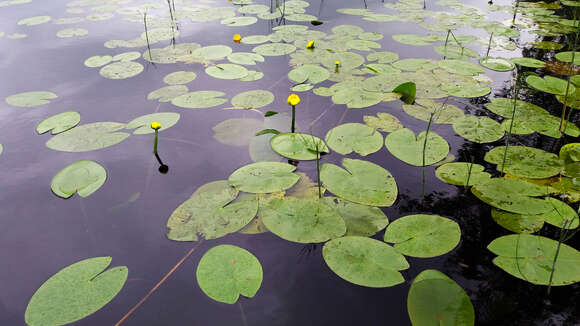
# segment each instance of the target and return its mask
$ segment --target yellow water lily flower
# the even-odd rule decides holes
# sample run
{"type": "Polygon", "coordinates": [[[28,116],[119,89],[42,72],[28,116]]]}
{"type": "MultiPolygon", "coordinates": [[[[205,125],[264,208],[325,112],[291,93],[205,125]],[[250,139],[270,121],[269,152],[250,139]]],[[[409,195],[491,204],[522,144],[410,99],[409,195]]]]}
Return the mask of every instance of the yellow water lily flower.
{"type": "Polygon", "coordinates": [[[341,62],[337,60],[337,61],[334,62],[335,66],[339,66],[341,63],[341,62]]]}
{"type": "Polygon", "coordinates": [[[290,94],[287,99],[287,103],[292,106],[296,106],[297,105],[300,103],[300,98],[299,96],[295,94],[290,94]]]}
{"type": "Polygon", "coordinates": [[[152,122],[151,124],[151,128],[155,130],[157,130],[161,128],[163,126],[158,122],[152,122]]]}
{"type": "Polygon", "coordinates": [[[235,34],[233,37],[233,41],[237,43],[239,43],[241,41],[242,37],[240,34],[235,34]]]}
{"type": "Polygon", "coordinates": [[[308,42],[306,46],[307,49],[313,49],[314,47],[314,40],[312,40],[308,42]]]}

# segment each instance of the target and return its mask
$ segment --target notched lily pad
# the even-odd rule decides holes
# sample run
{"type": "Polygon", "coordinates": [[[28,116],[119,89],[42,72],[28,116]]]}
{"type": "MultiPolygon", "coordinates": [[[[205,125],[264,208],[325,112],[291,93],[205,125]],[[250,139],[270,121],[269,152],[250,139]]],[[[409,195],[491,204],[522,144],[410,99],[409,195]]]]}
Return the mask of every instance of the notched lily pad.
{"type": "Polygon", "coordinates": [[[167,112],[162,112],[160,113],[156,113],[144,115],[134,119],[127,124],[126,129],[134,129],[133,134],[137,135],[146,134],[150,134],[156,131],[150,127],[152,122],[157,122],[161,123],[162,127],[158,131],[164,131],[171,127],[177,123],[180,117],[179,113],[167,112]]]}
{"type": "Polygon", "coordinates": [[[330,148],[342,155],[346,155],[350,153],[355,152],[363,156],[365,156],[376,152],[380,150],[384,143],[383,136],[374,129],[363,124],[357,123],[345,123],[331,129],[327,132],[325,139],[330,148]]]}
{"type": "Polygon", "coordinates": [[[38,124],[36,130],[38,134],[43,134],[50,130],[53,135],[66,131],[74,127],[79,123],[81,118],[79,113],[75,111],[67,111],[55,115],[48,118],[44,120],[38,124]]]}
{"type": "Polygon", "coordinates": [[[410,129],[404,128],[396,131],[388,135],[385,140],[385,145],[389,152],[399,159],[408,164],[416,166],[426,166],[434,164],[444,159],[449,152],[449,144],[441,136],[430,130],[425,144],[426,131],[422,132],[416,137],[410,129]]]}
{"type": "Polygon", "coordinates": [[[32,107],[44,105],[50,103],[50,100],[54,99],[58,97],[57,95],[51,92],[47,91],[32,91],[30,92],[25,92],[16,94],[9,96],[5,99],[6,103],[13,106],[20,107],[32,107]]]}
{"type": "Polygon", "coordinates": [[[292,172],[297,168],[289,164],[277,162],[257,162],[242,167],[233,172],[228,179],[228,184],[242,191],[252,193],[270,193],[283,191],[293,186],[298,181],[300,177],[292,172]]]}
{"type": "Polygon", "coordinates": [[[58,196],[64,198],[69,198],[76,192],[82,197],[88,197],[102,186],[106,180],[107,176],[106,170],[99,163],[89,160],[80,160],[70,164],[58,172],[53,178],[51,182],[51,190],[58,196]]]}
{"type": "Polygon", "coordinates": [[[317,156],[316,150],[318,146],[318,153],[329,153],[329,149],[322,139],[312,135],[300,133],[280,133],[271,138],[270,143],[273,150],[280,155],[295,160],[315,160],[317,156]]]}
{"type": "Polygon", "coordinates": [[[119,131],[125,128],[125,124],[113,122],[98,122],[78,126],[69,130],[54,136],[46,142],[46,146],[54,150],[69,152],[86,152],[105,148],[119,143],[126,139],[130,134],[119,131]]]}

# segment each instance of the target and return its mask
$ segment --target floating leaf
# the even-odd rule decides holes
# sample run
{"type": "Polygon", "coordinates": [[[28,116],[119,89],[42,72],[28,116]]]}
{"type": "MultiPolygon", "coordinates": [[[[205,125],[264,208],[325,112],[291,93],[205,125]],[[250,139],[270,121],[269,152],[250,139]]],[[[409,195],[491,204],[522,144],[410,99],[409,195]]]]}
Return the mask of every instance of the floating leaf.
{"type": "Polygon", "coordinates": [[[261,285],[263,276],[262,266],[257,258],[247,250],[233,245],[218,245],[207,251],[202,257],[198,265],[196,272],[196,279],[202,291],[209,297],[216,301],[230,304],[234,304],[238,299],[240,295],[250,298],[254,297],[261,285]]]}
{"type": "Polygon", "coordinates": [[[242,191],[252,193],[270,193],[283,191],[293,186],[298,181],[299,176],[293,173],[296,167],[292,165],[278,162],[258,162],[243,166],[232,173],[227,182],[232,186],[242,191]]]}
{"type": "Polygon", "coordinates": [[[265,61],[264,57],[260,55],[255,53],[243,52],[236,52],[227,56],[227,59],[231,62],[235,64],[246,65],[256,65],[257,62],[263,62],[265,61]]]}
{"type": "Polygon", "coordinates": [[[363,116],[363,120],[367,126],[380,131],[385,132],[392,132],[397,130],[403,128],[403,126],[399,119],[392,115],[388,113],[378,112],[377,117],[373,116],[363,116]]]}
{"type": "Polygon", "coordinates": [[[462,186],[471,186],[485,182],[490,179],[491,175],[484,171],[484,166],[477,164],[462,162],[450,162],[442,165],[436,169],[435,173],[437,178],[447,183],[462,186]]]}
{"type": "Polygon", "coordinates": [[[542,68],[545,66],[545,62],[537,59],[531,58],[526,58],[523,57],[519,58],[512,58],[510,59],[512,63],[522,66],[532,68],[542,68]]]}
{"type": "Polygon", "coordinates": [[[216,64],[218,65],[208,67],[204,70],[209,76],[220,79],[239,79],[244,77],[248,75],[248,70],[244,67],[239,65],[233,64],[216,64]]]}
{"type": "Polygon", "coordinates": [[[553,277],[551,285],[556,286],[569,285],[580,281],[580,252],[569,246],[563,243],[560,246],[557,259],[553,258],[555,257],[558,245],[557,241],[547,238],[539,236],[522,234],[503,236],[495,239],[488,245],[488,249],[499,257],[493,259],[494,264],[513,276],[534,284],[541,285],[546,285],[550,284],[550,276],[553,270],[553,277]],[[554,270],[551,268],[555,260],[554,270]]]}
{"type": "Polygon", "coordinates": [[[394,243],[394,249],[405,255],[415,257],[425,258],[434,257],[445,254],[455,248],[459,242],[461,235],[461,231],[459,225],[452,220],[436,215],[416,214],[418,215],[409,215],[398,219],[393,222],[387,227],[384,238],[385,242],[394,243]]]}
{"type": "Polygon", "coordinates": [[[323,257],[326,263],[333,272],[343,279],[354,284],[368,287],[381,288],[393,286],[404,282],[404,278],[399,271],[409,268],[409,264],[402,255],[397,252],[390,246],[380,241],[370,238],[355,236],[348,236],[328,241],[323,248],[323,257]]]}
{"type": "MultiPolygon", "coordinates": [[[[546,76],[543,78],[536,76],[528,76],[526,79],[526,83],[530,86],[538,90],[552,94],[557,95],[566,95],[566,92],[568,84],[567,81],[554,77],[550,76],[546,76]]],[[[568,95],[575,92],[575,88],[573,85],[569,85],[568,95]]]]}
{"type": "Polygon", "coordinates": [[[64,268],[49,278],[35,293],[30,300],[26,309],[25,316],[26,323],[31,326],[42,325],[62,325],[69,324],[88,316],[102,308],[118,294],[127,280],[128,270],[126,266],[119,266],[106,270],[112,261],[112,257],[94,257],[77,262],[64,268]]]}
{"type": "Polygon", "coordinates": [[[62,38],[68,38],[84,36],[88,34],[88,30],[81,28],[69,28],[67,29],[63,29],[58,31],[56,35],[57,37],[62,38]]]}
{"type": "Polygon", "coordinates": [[[510,71],[514,69],[515,67],[514,63],[513,63],[506,59],[497,57],[498,58],[491,57],[487,56],[489,57],[482,57],[479,61],[481,65],[489,69],[497,71],[510,71]]]}
{"type": "Polygon", "coordinates": [[[512,213],[494,208],[492,208],[491,215],[494,221],[501,226],[510,231],[518,233],[534,233],[538,231],[542,228],[544,224],[544,220],[540,216],[542,214],[534,215],[527,215],[512,213]]]}
{"type": "Polygon", "coordinates": [[[443,45],[439,45],[434,47],[435,52],[446,58],[453,59],[469,60],[472,57],[479,57],[479,54],[475,51],[468,48],[457,46],[453,46],[449,45],[447,46],[443,45]]]}
{"type": "Polygon", "coordinates": [[[157,122],[161,123],[162,127],[158,131],[163,131],[168,129],[177,123],[181,116],[177,113],[169,112],[163,112],[161,113],[156,113],[144,115],[137,118],[131,121],[126,125],[126,129],[135,129],[132,134],[139,135],[146,134],[150,134],[156,131],[150,127],[152,122],[157,122]]]}
{"type": "Polygon", "coordinates": [[[363,205],[351,202],[334,197],[324,197],[325,203],[337,212],[342,218],[346,224],[346,236],[372,236],[387,226],[389,222],[387,217],[380,208],[371,206],[363,205]]]}
{"type": "Polygon", "coordinates": [[[100,74],[104,77],[110,79],[124,79],[128,78],[133,77],[141,73],[144,69],[143,65],[139,63],[131,61],[121,61],[109,64],[100,69],[100,74]]]}
{"type": "Polygon", "coordinates": [[[367,55],[366,59],[370,62],[375,61],[380,64],[388,64],[398,60],[399,56],[397,53],[388,51],[383,51],[385,52],[374,52],[368,55],[367,55]]]}
{"type": "Polygon", "coordinates": [[[218,106],[227,102],[227,99],[221,97],[226,95],[225,93],[217,91],[197,91],[184,94],[176,97],[171,100],[172,104],[183,108],[195,109],[208,108],[218,106]]]}
{"type": "Polygon", "coordinates": [[[485,73],[485,70],[479,66],[470,62],[461,60],[446,59],[444,60],[438,61],[438,66],[443,69],[450,73],[455,74],[466,76],[474,76],[480,73],[485,73]]]}
{"type": "Polygon", "coordinates": [[[228,119],[219,123],[212,128],[214,132],[213,138],[214,138],[223,144],[233,146],[248,146],[251,140],[255,135],[263,126],[264,122],[262,120],[246,118],[231,118],[233,119],[228,119]]]}
{"type": "Polygon", "coordinates": [[[346,155],[355,152],[363,156],[374,153],[381,149],[384,143],[382,135],[374,129],[363,124],[357,123],[346,123],[330,129],[326,135],[325,139],[331,149],[342,155],[346,155]]]}
{"type": "Polygon", "coordinates": [[[33,91],[29,92],[25,92],[12,95],[7,97],[5,101],[10,105],[18,107],[31,107],[49,104],[51,99],[57,98],[57,95],[51,92],[45,91],[33,91]]]}
{"type": "Polygon", "coordinates": [[[446,157],[449,151],[449,144],[440,136],[431,130],[428,134],[427,142],[425,146],[425,139],[426,131],[422,132],[416,137],[410,129],[405,128],[396,131],[388,135],[385,140],[385,144],[387,148],[394,156],[408,164],[416,166],[425,166],[434,164],[440,161],[446,157]]]}
{"type": "Polygon", "coordinates": [[[231,102],[235,107],[245,109],[255,109],[264,107],[271,104],[274,100],[274,95],[272,92],[265,90],[251,90],[253,91],[248,91],[238,94],[232,98],[231,102]]]}
{"type": "Polygon", "coordinates": [[[223,20],[220,22],[222,25],[226,25],[232,27],[248,26],[254,24],[259,20],[255,17],[249,16],[237,16],[235,17],[227,18],[223,20]]]}
{"type": "Polygon", "coordinates": [[[346,104],[348,108],[364,108],[369,107],[375,105],[379,103],[383,100],[384,94],[377,92],[372,92],[368,91],[358,88],[345,88],[338,89],[332,96],[332,101],[336,104],[346,104]]]}
{"type": "Polygon", "coordinates": [[[464,117],[464,114],[462,110],[455,106],[450,104],[442,103],[427,99],[417,99],[414,105],[404,104],[403,107],[404,111],[411,116],[427,122],[431,120],[433,123],[444,124],[453,124],[458,119],[464,117]]]}
{"type": "Polygon", "coordinates": [[[437,67],[433,60],[429,59],[419,58],[408,58],[397,61],[393,63],[393,67],[402,70],[410,71],[427,70],[431,70],[437,67]]]}
{"type": "Polygon", "coordinates": [[[459,82],[441,83],[441,89],[446,92],[450,95],[459,97],[472,98],[484,96],[490,93],[492,91],[488,86],[482,85],[476,82],[467,81],[463,82],[459,82]]]}
{"type": "Polygon", "coordinates": [[[440,39],[439,35],[431,34],[427,35],[411,34],[397,34],[392,36],[393,40],[403,44],[411,45],[416,46],[423,46],[430,45],[440,39]]]}
{"type": "Polygon", "coordinates": [[[580,64],[580,52],[566,51],[564,52],[560,52],[555,54],[556,59],[560,60],[560,61],[569,63],[572,62],[572,56],[574,56],[574,64],[576,65],[580,64]]]}
{"type": "Polygon", "coordinates": [[[54,194],[63,198],[70,198],[76,191],[82,197],[87,197],[100,188],[104,183],[107,177],[106,170],[99,164],[93,161],[87,160],[80,160],[70,164],[58,172],[53,178],[51,182],[51,188],[54,194]]]}
{"type": "Polygon", "coordinates": [[[336,165],[328,163],[323,164],[320,174],[320,179],[327,189],[338,197],[357,203],[372,206],[391,206],[397,198],[397,185],[393,177],[389,172],[378,165],[367,161],[346,158],[342,160],[345,170],[336,165]]]}
{"type": "Polygon", "coordinates": [[[545,187],[521,180],[502,178],[492,178],[487,181],[473,186],[471,190],[474,195],[484,202],[494,207],[510,212],[522,214],[529,214],[531,215],[544,213],[552,210],[552,206],[548,201],[532,197],[545,196],[555,190],[549,187],[545,187]]]}
{"type": "Polygon", "coordinates": [[[166,86],[159,89],[153,91],[148,94],[147,99],[150,100],[157,100],[160,102],[171,102],[174,98],[184,94],[188,93],[189,90],[187,86],[183,85],[169,85],[171,86],[166,86]]]}
{"type": "Polygon", "coordinates": [[[566,220],[566,229],[574,229],[578,227],[580,223],[578,216],[575,210],[565,203],[561,201],[554,198],[547,198],[546,200],[552,204],[552,210],[538,215],[536,215],[544,221],[554,226],[558,227],[563,228],[566,220]]]}
{"type": "Polygon", "coordinates": [[[329,78],[330,74],[328,70],[320,66],[311,64],[306,64],[308,65],[303,65],[291,70],[288,74],[289,79],[299,84],[305,83],[316,84],[324,81],[329,78]]]}
{"type": "Polygon", "coordinates": [[[441,272],[434,270],[423,270],[415,279],[411,285],[407,300],[407,307],[410,319],[413,326],[427,326],[434,325],[457,326],[473,326],[475,323],[475,315],[473,306],[469,298],[463,289],[456,283],[441,272]]]}
{"type": "Polygon", "coordinates": [[[141,57],[141,55],[139,52],[135,51],[130,51],[132,52],[126,52],[115,55],[112,59],[114,61],[132,61],[137,59],[141,57]]]}
{"type": "Polygon", "coordinates": [[[464,116],[454,121],[453,125],[453,129],[457,134],[466,139],[478,143],[487,143],[496,141],[500,139],[504,136],[505,132],[499,123],[488,117],[484,116],[464,115],[464,116]]]}
{"type": "Polygon", "coordinates": [[[80,114],[75,111],[66,111],[50,117],[44,120],[38,124],[36,130],[38,134],[43,134],[50,130],[53,135],[66,131],[76,126],[80,121],[80,114]]]}
{"type": "Polygon", "coordinates": [[[325,143],[319,138],[308,134],[298,133],[280,133],[270,139],[270,144],[273,150],[280,155],[295,160],[313,160],[317,159],[316,149],[318,146],[318,153],[328,153],[329,150],[325,143]]]}
{"type": "Polygon", "coordinates": [[[562,46],[564,45],[555,42],[547,41],[537,41],[529,43],[533,49],[534,48],[548,50],[558,50],[564,47],[562,46]]]}
{"type": "Polygon", "coordinates": [[[212,46],[208,46],[199,48],[193,51],[191,55],[196,58],[202,58],[208,60],[218,60],[222,59],[226,57],[232,53],[232,49],[228,46],[222,45],[214,45],[212,46]]]}
{"type": "Polygon", "coordinates": [[[563,163],[556,154],[550,153],[537,148],[522,146],[509,146],[506,151],[506,146],[498,146],[486,153],[484,160],[493,164],[497,164],[497,170],[506,172],[514,176],[524,177],[534,179],[544,179],[558,174],[562,171],[563,163]],[[505,154],[505,167],[504,164],[504,152],[505,154]]]}
{"type": "Polygon", "coordinates": [[[94,68],[103,66],[108,64],[113,61],[113,57],[109,55],[104,55],[106,56],[93,56],[88,58],[84,61],[84,65],[90,68],[94,68]]]}
{"type": "Polygon", "coordinates": [[[261,207],[262,218],[265,225],[271,232],[286,240],[301,243],[318,243],[342,236],[346,231],[346,227],[345,223],[339,214],[334,210],[325,204],[320,198],[302,199],[291,197],[286,197],[279,199],[273,199],[267,202],[265,206],[261,207]]]}
{"type": "Polygon", "coordinates": [[[130,134],[118,131],[125,128],[125,124],[113,122],[98,122],[78,126],[69,130],[54,136],[46,142],[46,146],[54,150],[69,152],[84,152],[96,150],[112,146],[121,142],[131,135],[130,134]]]}
{"type": "Polygon", "coordinates": [[[185,201],[173,211],[167,222],[167,226],[169,230],[167,237],[172,240],[179,241],[198,241],[198,235],[206,239],[215,239],[238,231],[251,221],[256,215],[258,208],[258,202],[256,196],[250,196],[242,200],[234,201],[238,195],[238,190],[229,186],[227,180],[220,180],[205,184],[200,187],[194,192],[190,198],[185,201]]]}
{"type": "Polygon", "coordinates": [[[348,48],[360,51],[371,51],[374,49],[380,49],[382,45],[378,43],[370,40],[359,39],[361,40],[350,40],[345,43],[348,48]]]}
{"type": "Polygon", "coordinates": [[[23,25],[32,26],[41,24],[49,22],[52,18],[49,16],[34,16],[36,17],[31,17],[22,19],[17,22],[17,25],[23,25]]]}
{"type": "Polygon", "coordinates": [[[178,72],[174,72],[167,75],[163,78],[163,82],[170,85],[175,85],[186,84],[196,79],[197,76],[196,73],[188,71],[176,71],[178,72]]]}
{"type": "Polygon", "coordinates": [[[286,55],[296,51],[296,47],[292,44],[278,43],[270,43],[266,44],[260,45],[254,48],[253,51],[263,56],[277,56],[286,55]]]}

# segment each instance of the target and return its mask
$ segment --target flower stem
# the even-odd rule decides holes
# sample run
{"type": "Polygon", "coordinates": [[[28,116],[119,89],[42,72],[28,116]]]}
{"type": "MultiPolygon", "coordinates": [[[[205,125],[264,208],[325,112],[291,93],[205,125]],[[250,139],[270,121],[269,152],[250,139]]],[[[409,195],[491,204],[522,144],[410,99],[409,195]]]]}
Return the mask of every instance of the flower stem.
{"type": "Polygon", "coordinates": [[[292,105],[292,117],[291,128],[291,132],[294,133],[295,131],[295,105],[292,105]]]}

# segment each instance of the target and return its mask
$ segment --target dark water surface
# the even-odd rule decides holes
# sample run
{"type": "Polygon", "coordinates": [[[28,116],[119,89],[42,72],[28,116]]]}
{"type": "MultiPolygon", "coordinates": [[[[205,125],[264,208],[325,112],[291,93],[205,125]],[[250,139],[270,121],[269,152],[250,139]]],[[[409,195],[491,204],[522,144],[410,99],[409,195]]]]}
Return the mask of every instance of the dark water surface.
{"type": "MultiPolygon", "coordinates": [[[[120,15],[103,22],[86,21],[72,25],[16,26],[18,19],[49,14],[53,19],[76,15],[66,14],[66,0],[35,0],[31,3],[0,8],[0,31],[28,33],[28,38],[14,40],[0,37],[0,98],[30,90],[49,90],[60,96],[50,104],[36,108],[15,108],[0,101],[0,142],[5,146],[0,161],[0,326],[24,325],[24,311],[31,296],[42,283],[61,268],[88,257],[113,256],[113,265],[127,265],[130,277],[120,294],[101,310],[74,325],[113,325],[179,261],[190,248],[197,247],[194,253],[123,325],[410,325],[405,302],[411,281],[423,269],[434,268],[444,272],[464,288],[475,306],[477,325],[580,325],[579,286],[555,287],[548,303],[545,299],[546,288],[515,279],[491,263],[494,255],[485,248],[493,239],[509,233],[491,220],[489,207],[461,188],[446,184],[434,177],[435,166],[426,167],[425,203],[421,203],[422,181],[420,168],[408,166],[384,149],[365,158],[387,168],[396,179],[400,194],[394,206],[384,209],[391,221],[411,213],[433,213],[451,218],[461,224],[462,242],[450,253],[432,259],[407,258],[411,267],[403,273],[407,283],[385,289],[372,289],[348,283],[331,272],[322,258],[320,245],[304,245],[285,241],[270,233],[258,235],[231,234],[220,239],[191,243],[172,242],[165,237],[167,217],[202,184],[226,178],[236,169],[251,162],[247,148],[227,146],[214,139],[212,127],[223,120],[243,117],[260,119],[256,112],[213,109],[189,110],[145,99],[148,93],[163,86],[162,77],[177,70],[195,71],[199,77],[188,85],[191,90],[222,90],[229,98],[248,89],[269,89],[277,98],[267,109],[287,110],[286,99],[292,82],[287,79],[288,57],[267,57],[258,67],[266,77],[253,83],[219,80],[205,75],[202,64],[149,64],[141,58],[137,60],[147,68],[138,76],[120,81],[101,78],[97,68],[87,68],[82,64],[87,57],[145,49],[108,49],[102,46],[106,40],[137,38],[143,31],[142,24],[125,22],[120,15]],[[80,112],[83,123],[106,121],[127,122],[140,115],[156,112],[180,112],[179,124],[160,134],[160,155],[170,167],[169,174],[158,174],[157,162],[151,152],[152,136],[133,136],[118,145],[94,152],[70,153],[54,151],[44,146],[50,135],[36,135],[35,126],[48,116],[71,109],[80,112]],[[230,306],[210,300],[199,288],[194,276],[197,263],[205,251],[218,244],[235,244],[252,252],[264,267],[264,281],[256,296],[230,306]],[[87,199],[75,195],[66,201],[50,193],[50,180],[61,168],[79,159],[92,159],[103,165],[108,173],[107,183],[87,199]],[[70,27],[85,27],[90,33],[81,38],[60,39],[55,36],[57,30],[70,27]],[[134,203],[126,203],[137,192],[141,194],[134,203]]],[[[361,110],[352,110],[306,91],[298,108],[298,124],[306,131],[313,119],[312,132],[321,137],[340,122],[362,122],[362,116],[389,111],[415,132],[424,130],[427,124],[405,114],[397,100],[361,110]]],[[[307,13],[317,15],[326,24],[310,28],[327,32],[336,25],[352,23],[384,34],[383,50],[398,52],[401,58],[422,57],[439,58],[431,47],[414,47],[393,42],[391,34],[426,32],[414,23],[368,23],[358,17],[338,14],[336,8],[364,6],[362,1],[311,0],[307,13]]],[[[272,25],[263,19],[248,27],[231,28],[219,24],[219,20],[206,23],[183,21],[177,42],[196,42],[204,45],[225,44],[239,51],[249,52],[255,46],[231,43],[232,34],[270,34],[272,25]]],[[[470,143],[455,134],[450,125],[434,125],[433,129],[450,143],[451,151],[458,159],[471,154],[482,164],[483,154],[493,146],[470,143]]],[[[487,74],[493,78],[495,96],[505,95],[513,72],[487,74]]],[[[525,144],[550,150],[556,140],[541,136],[515,138],[525,144]]],[[[297,170],[315,177],[315,162],[301,162],[297,170]]],[[[482,101],[473,101],[471,106],[453,103],[475,115],[482,101]]],[[[388,12],[380,1],[367,0],[370,10],[388,12]]],[[[554,99],[532,98],[546,108],[556,107],[554,99]]],[[[325,162],[339,163],[343,156],[334,153],[323,158],[325,162]]],[[[545,228],[540,234],[556,238],[555,229],[545,228]]],[[[224,7],[232,3],[220,0],[210,4],[224,7]]],[[[487,5],[483,0],[469,3],[482,8],[487,5]]],[[[428,10],[444,9],[428,3],[428,10]]],[[[567,244],[578,247],[578,239],[567,244]]],[[[494,166],[486,165],[488,171],[495,171],[494,166]]],[[[383,230],[375,237],[382,239],[383,230]]],[[[142,4],[135,0],[128,5],[142,4]]]]}

